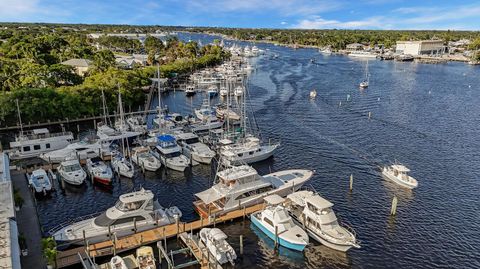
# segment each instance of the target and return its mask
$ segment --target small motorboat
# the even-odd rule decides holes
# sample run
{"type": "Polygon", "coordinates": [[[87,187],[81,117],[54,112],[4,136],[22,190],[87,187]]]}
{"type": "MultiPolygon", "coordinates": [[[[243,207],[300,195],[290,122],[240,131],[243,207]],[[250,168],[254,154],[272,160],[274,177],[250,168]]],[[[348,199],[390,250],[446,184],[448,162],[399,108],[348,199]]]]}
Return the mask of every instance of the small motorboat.
{"type": "Polygon", "coordinates": [[[399,164],[395,164],[393,165],[384,167],[382,170],[382,175],[399,185],[410,189],[416,188],[418,185],[418,183],[416,179],[406,174],[411,171],[406,166],[399,164]]]}
{"type": "Polygon", "coordinates": [[[193,85],[190,85],[186,86],[185,92],[186,96],[192,96],[196,94],[195,87],[193,85]]]}
{"type": "Polygon", "coordinates": [[[286,200],[275,193],[264,198],[268,205],[264,210],[251,215],[251,222],[255,225],[264,233],[273,240],[278,242],[279,245],[297,251],[303,251],[309,242],[309,238],[306,232],[299,226],[295,224],[288,211],[282,204],[286,200]]]}
{"type": "Polygon", "coordinates": [[[68,160],[61,162],[57,170],[61,179],[65,182],[72,185],[78,186],[84,183],[86,176],[87,176],[85,172],[82,168],[78,160],[76,159],[70,159],[72,160],[68,160]]]}
{"type": "Polygon", "coordinates": [[[240,86],[239,86],[235,88],[234,95],[238,97],[244,96],[243,95],[244,91],[242,87],[240,86]]]}
{"type": "Polygon", "coordinates": [[[220,95],[223,96],[227,96],[228,95],[228,91],[225,87],[221,87],[220,90],[220,95]]]}
{"type": "Polygon", "coordinates": [[[364,80],[366,81],[362,81],[359,85],[360,88],[363,89],[368,88],[369,84],[368,81],[364,80]]]}
{"type": "MultiPolygon", "coordinates": [[[[49,192],[52,191],[52,179],[48,176],[46,171],[43,169],[38,169],[33,171],[31,175],[28,176],[29,185],[30,185],[33,190],[37,193],[39,193],[45,195],[49,192]]],[[[50,175],[54,176],[53,173],[50,175]]]]}
{"type": "Polygon", "coordinates": [[[156,267],[154,255],[152,247],[146,246],[145,246],[138,248],[136,251],[136,256],[138,264],[138,268],[141,269],[156,269],[156,267]]]}
{"type": "Polygon", "coordinates": [[[114,171],[121,176],[127,177],[128,178],[132,178],[134,175],[135,170],[131,162],[132,161],[127,160],[120,152],[113,152],[112,157],[111,164],[114,171]]]}
{"type": "Polygon", "coordinates": [[[89,174],[93,179],[93,180],[105,185],[110,185],[112,182],[113,174],[112,170],[110,166],[106,165],[100,157],[95,157],[93,158],[88,158],[86,164],[87,170],[89,174]]]}
{"type": "Polygon", "coordinates": [[[310,95],[309,93],[311,99],[315,99],[317,95],[317,91],[314,89],[310,91],[310,95]]]}
{"type": "Polygon", "coordinates": [[[132,149],[132,161],[138,165],[139,166],[148,171],[154,171],[158,170],[161,166],[161,164],[160,160],[155,157],[152,151],[151,151],[149,147],[137,147],[132,149]]]}
{"type": "Polygon", "coordinates": [[[204,228],[200,230],[200,238],[210,252],[220,264],[224,264],[229,262],[233,265],[235,260],[237,256],[234,250],[231,246],[226,240],[227,236],[223,231],[217,228],[204,228]]]}
{"type": "Polygon", "coordinates": [[[110,268],[115,269],[128,269],[125,262],[122,257],[118,256],[114,256],[110,261],[110,268]]]}

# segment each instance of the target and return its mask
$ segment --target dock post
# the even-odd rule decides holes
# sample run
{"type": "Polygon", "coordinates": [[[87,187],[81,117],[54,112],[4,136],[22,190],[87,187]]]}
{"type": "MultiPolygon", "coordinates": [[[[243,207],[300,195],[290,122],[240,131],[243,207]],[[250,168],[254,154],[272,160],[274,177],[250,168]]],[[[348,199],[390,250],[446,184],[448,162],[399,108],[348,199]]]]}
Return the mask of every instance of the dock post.
{"type": "Polygon", "coordinates": [[[243,235],[240,235],[240,255],[243,255],[243,235]]]}
{"type": "Polygon", "coordinates": [[[397,214],[396,213],[396,212],[398,200],[396,195],[395,195],[392,200],[391,211],[390,213],[392,216],[397,214]]]}
{"type": "Polygon", "coordinates": [[[247,207],[243,206],[243,220],[245,220],[246,214],[246,208],[247,207]]]}
{"type": "Polygon", "coordinates": [[[370,121],[371,118],[371,114],[373,113],[369,112],[368,114],[368,118],[370,121]]]}
{"type": "Polygon", "coordinates": [[[201,228],[203,228],[203,216],[201,216],[201,228]]]}
{"type": "Polygon", "coordinates": [[[111,241],[111,225],[108,225],[108,236],[111,241]]]}
{"type": "Polygon", "coordinates": [[[184,221],[183,223],[183,228],[182,232],[185,232],[186,231],[185,226],[186,225],[184,221]]]}
{"type": "Polygon", "coordinates": [[[349,186],[350,192],[353,190],[353,174],[351,174],[350,177],[350,188],[349,186]]]}
{"type": "Polygon", "coordinates": [[[133,219],[134,225],[134,232],[137,233],[137,227],[136,218],[133,219]]]}
{"type": "Polygon", "coordinates": [[[86,245],[87,247],[86,234],[84,229],[82,232],[83,233],[83,237],[84,245],[86,245]]]}
{"type": "Polygon", "coordinates": [[[213,224],[214,229],[215,228],[216,220],[216,213],[214,213],[213,224]]]}
{"type": "Polygon", "coordinates": [[[275,226],[275,237],[274,248],[277,249],[278,247],[278,226],[275,226]]]}
{"type": "Polygon", "coordinates": [[[116,254],[116,249],[117,239],[116,234],[114,234],[113,249],[113,253],[114,257],[116,254]]]}
{"type": "Polygon", "coordinates": [[[177,231],[176,229],[177,240],[178,239],[179,235],[179,220],[177,217],[176,222],[177,231]]]}
{"type": "Polygon", "coordinates": [[[77,125],[77,131],[79,134],[80,131],[80,127],[78,123],[77,125]]]}

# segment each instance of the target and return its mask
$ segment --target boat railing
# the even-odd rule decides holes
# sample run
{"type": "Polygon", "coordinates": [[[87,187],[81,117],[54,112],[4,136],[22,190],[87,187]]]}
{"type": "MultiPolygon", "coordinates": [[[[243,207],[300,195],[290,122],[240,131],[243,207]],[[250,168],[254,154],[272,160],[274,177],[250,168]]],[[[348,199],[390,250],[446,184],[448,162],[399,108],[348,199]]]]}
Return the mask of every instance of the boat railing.
{"type": "Polygon", "coordinates": [[[16,141],[24,141],[37,139],[41,139],[57,137],[64,136],[71,136],[73,140],[73,133],[69,131],[64,131],[66,132],[48,133],[35,134],[32,132],[25,133],[16,137],[16,141]]]}
{"type": "Polygon", "coordinates": [[[57,225],[48,230],[48,234],[51,235],[72,224],[78,222],[95,217],[96,217],[103,213],[103,211],[99,211],[101,212],[98,212],[82,216],[77,217],[64,222],[57,225]]]}
{"type": "Polygon", "coordinates": [[[351,224],[344,220],[339,220],[341,226],[344,228],[353,235],[355,239],[354,244],[359,245],[360,245],[361,241],[357,239],[357,235],[351,224]]]}

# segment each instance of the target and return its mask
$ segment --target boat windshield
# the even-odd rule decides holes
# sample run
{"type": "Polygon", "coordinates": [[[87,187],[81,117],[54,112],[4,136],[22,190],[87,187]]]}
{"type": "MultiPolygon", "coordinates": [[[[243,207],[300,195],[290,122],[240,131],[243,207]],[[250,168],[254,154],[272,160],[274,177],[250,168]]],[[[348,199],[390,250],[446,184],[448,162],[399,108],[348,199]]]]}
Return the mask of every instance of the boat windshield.
{"type": "Polygon", "coordinates": [[[138,201],[126,203],[124,203],[120,201],[119,201],[115,204],[115,208],[123,212],[133,211],[136,210],[140,209],[144,202],[145,201],[138,201]]]}
{"type": "Polygon", "coordinates": [[[67,172],[72,172],[76,171],[81,170],[80,164],[76,163],[75,164],[64,166],[64,171],[67,172]]]}
{"type": "Polygon", "coordinates": [[[194,144],[199,142],[199,138],[197,137],[193,138],[187,139],[184,141],[188,144],[194,144]]]}
{"type": "Polygon", "coordinates": [[[164,154],[165,158],[171,158],[178,157],[182,154],[178,151],[170,153],[167,154],[164,154]]]}

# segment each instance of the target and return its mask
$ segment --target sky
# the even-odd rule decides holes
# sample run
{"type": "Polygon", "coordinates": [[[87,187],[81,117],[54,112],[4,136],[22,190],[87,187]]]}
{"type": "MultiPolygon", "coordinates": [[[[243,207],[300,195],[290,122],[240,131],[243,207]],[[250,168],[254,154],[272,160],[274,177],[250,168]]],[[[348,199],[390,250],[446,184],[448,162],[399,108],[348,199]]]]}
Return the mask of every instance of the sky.
{"type": "Polygon", "coordinates": [[[448,0],[423,0],[417,1],[405,0],[278,0],[119,0],[0,0],[0,22],[39,22],[62,23],[113,24],[155,25],[205,26],[226,27],[259,28],[335,29],[397,29],[480,30],[480,1],[464,0],[460,1],[448,0]]]}

